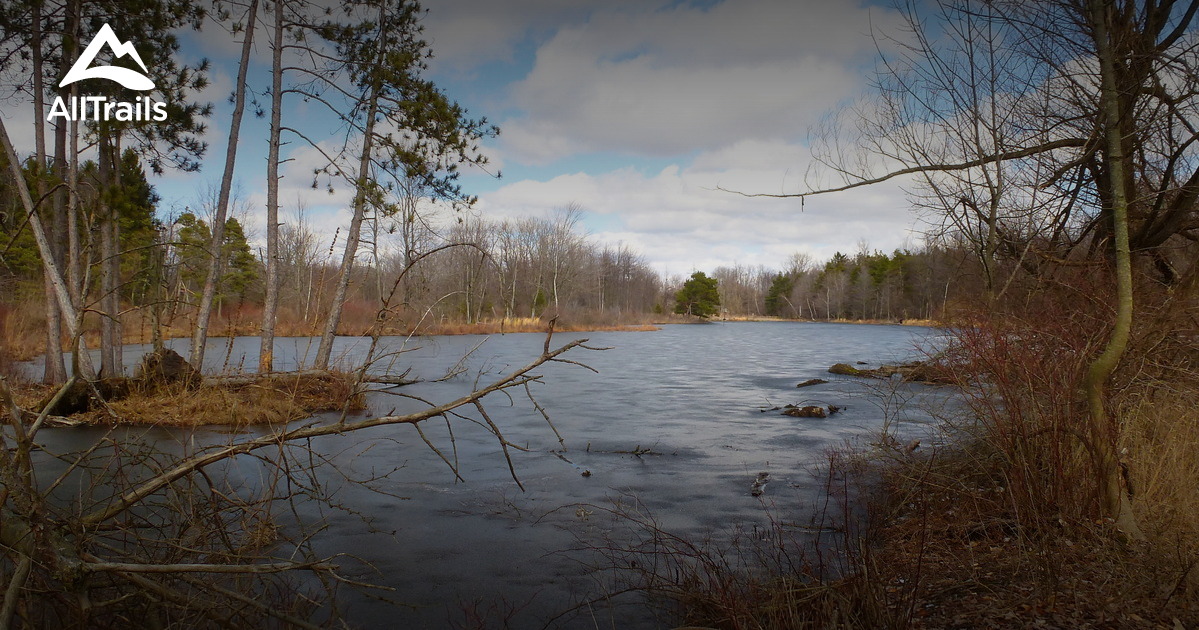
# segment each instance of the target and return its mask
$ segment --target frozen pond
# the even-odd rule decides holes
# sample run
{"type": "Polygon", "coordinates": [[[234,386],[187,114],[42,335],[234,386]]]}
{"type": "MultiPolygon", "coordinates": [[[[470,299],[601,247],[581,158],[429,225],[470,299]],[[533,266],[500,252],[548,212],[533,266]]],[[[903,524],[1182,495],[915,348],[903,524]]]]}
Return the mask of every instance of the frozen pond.
{"type": "MultiPolygon", "coordinates": [[[[599,509],[619,498],[638,501],[666,530],[697,540],[725,541],[736,531],[771,527],[771,514],[804,523],[821,499],[820,481],[810,473],[828,448],[876,434],[885,421],[898,422],[901,437],[921,433],[929,418],[921,406],[945,395],[938,389],[832,376],[826,370],[832,363],[864,361],[871,367],[911,359],[936,331],[924,328],[813,323],[719,323],[665,326],[661,331],[558,334],[554,345],[585,336],[606,352],[572,351],[567,357],[598,369],[599,374],[561,363],[540,369],[546,379],[532,389],[565,440],[564,448],[524,395],[490,397],[487,411],[509,440],[529,449],[511,455],[524,491],[516,487],[494,435],[464,419],[453,420],[453,445],[441,419],[424,424],[427,437],[448,456],[456,448],[462,482],[409,425],[320,439],[313,447],[333,464],[319,467],[318,476],[341,509],[301,504],[296,512],[303,523],[328,525],[312,542],[318,552],[351,554],[371,565],[352,563],[354,577],[396,589],[381,595],[400,606],[345,591],[339,603],[348,623],[358,627],[447,627],[467,622],[476,614],[519,627],[660,627],[634,596],[579,606],[602,597],[615,579],[601,558],[570,549],[620,535],[621,526],[599,509]],[[789,403],[842,406],[842,411],[826,419],[793,418],[762,409],[789,403]],[[764,495],[751,496],[751,485],[760,471],[770,473],[764,495]],[[380,493],[347,481],[392,472],[372,484],[380,493]],[[823,377],[831,383],[798,389],[797,382],[823,377]],[[882,394],[897,387],[903,406],[882,394]]],[[[458,365],[461,374],[445,382],[427,382],[392,390],[438,402],[450,400],[529,362],[542,350],[543,334],[386,339],[386,348],[407,350],[377,367],[432,381],[458,365]]],[[[233,436],[210,430],[180,431],[125,428],[121,439],[180,445],[242,439],[256,431],[233,436]]],[[[258,339],[211,340],[208,369],[256,364],[258,339]]],[[[293,369],[315,353],[314,340],[279,339],[276,354],[280,369],[293,369]]],[[[60,451],[95,440],[99,429],[45,431],[41,437],[60,451]]],[[[382,392],[369,395],[370,413],[415,410],[422,404],[382,392]]],[[[335,354],[348,366],[359,360],[370,340],[343,337],[335,354]]],[[[146,348],[132,345],[124,353],[131,364],[146,348]]],[[[186,340],[174,340],[174,347],[184,352],[186,340]]]]}

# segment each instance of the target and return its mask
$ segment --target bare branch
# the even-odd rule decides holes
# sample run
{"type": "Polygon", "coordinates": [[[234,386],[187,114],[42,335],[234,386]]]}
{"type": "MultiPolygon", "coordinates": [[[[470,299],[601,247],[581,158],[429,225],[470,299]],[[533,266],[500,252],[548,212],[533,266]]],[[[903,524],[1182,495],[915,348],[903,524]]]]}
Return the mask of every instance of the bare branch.
{"type": "Polygon", "coordinates": [[[89,572],[168,573],[223,573],[246,574],[270,574],[298,570],[329,571],[336,570],[338,566],[324,562],[297,563],[293,562],[234,564],[189,563],[171,564],[109,562],[98,561],[81,563],[80,569],[89,572]]]}
{"type": "Polygon", "coordinates": [[[897,170],[875,178],[865,179],[835,188],[819,189],[801,193],[772,194],[768,193],[748,193],[717,186],[717,190],[747,197],[787,198],[803,198],[810,196],[839,192],[880,183],[900,176],[918,173],[956,171],[965,170],[989,164],[1024,158],[1062,148],[1083,147],[1087,146],[1087,140],[1080,138],[1066,138],[1016,150],[985,156],[975,160],[951,164],[929,164],[897,170]]]}
{"type": "Polygon", "coordinates": [[[186,459],[170,470],[158,475],[123,495],[108,506],[84,516],[79,523],[86,527],[93,527],[125,511],[150,495],[197,470],[214,463],[281,443],[337,434],[343,434],[378,426],[401,424],[416,424],[433,417],[441,416],[461,406],[472,404],[489,394],[534,380],[528,373],[547,362],[587,341],[583,339],[571,342],[555,350],[543,354],[527,365],[491,384],[450,402],[415,413],[399,416],[389,415],[352,422],[329,425],[312,425],[279,433],[274,433],[186,459]]]}
{"type": "Polygon", "coordinates": [[[32,557],[21,553],[20,560],[5,591],[3,604],[0,608],[0,630],[7,630],[11,627],[11,623],[20,597],[20,592],[28,578],[32,565],[32,557]]]}

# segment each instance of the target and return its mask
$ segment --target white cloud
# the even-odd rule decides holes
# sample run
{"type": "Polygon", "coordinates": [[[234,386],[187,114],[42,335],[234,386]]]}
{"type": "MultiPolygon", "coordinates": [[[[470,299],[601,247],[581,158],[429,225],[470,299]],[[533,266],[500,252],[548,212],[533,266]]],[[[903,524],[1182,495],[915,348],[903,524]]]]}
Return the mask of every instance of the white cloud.
{"type": "Polygon", "coordinates": [[[822,195],[805,199],[749,198],[716,189],[722,187],[751,192],[798,191],[798,172],[803,172],[809,159],[802,146],[775,141],[746,141],[698,156],[689,166],[673,165],[651,174],[628,168],[597,174],[578,173],[559,176],[543,182],[528,180],[516,182],[481,197],[481,211],[486,217],[544,216],[569,203],[577,203],[606,227],[595,235],[605,241],[622,241],[641,251],[651,263],[675,273],[736,263],[780,267],[791,253],[802,251],[824,260],[837,251],[853,252],[863,238],[874,248],[890,251],[912,240],[912,219],[898,181],[831,195],[822,195]]]}
{"type": "MultiPolygon", "coordinates": [[[[869,26],[889,27],[895,16],[886,10],[860,8],[856,3],[783,0],[729,0],[703,9],[686,3],[576,0],[460,0],[430,4],[427,36],[437,54],[433,71],[471,75],[494,61],[508,61],[517,71],[531,53],[536,59],[523,78],[490,95],[506,111],[520,112],[501,124],[505,133],[487,148],[495,166],[553,162],[565,156],[585,156],[570,163],[585,170],[587,152],[666,157],[672,165],[653,173],[633,168],[568,172],[540,181],[515,181],[483,196],[478,212],[487,219],[547,214],[574,201],[585,207],[599,239],[625,242],[640,251],[662,271],[681,273],[733,263],[779,266],[796,250],[824,259],[836,251],[855,251],[860,238],[885,251],[905,243],[912,222],[897,183],[809,200],[745,198],[716,188],[771,193],[796,191],[804,183],[810,158],[803,141],[810,123],[863,87],[862,63],[874,55],[869,26]]],[[[169,205],[192,202],[203,182],[219,178],[228,121],[228,95],[237,43],[225,33],[188,34],[189,52],[218,56],[210,87],[200,96],[218,104],[207,138],[211,143],[203,174],[171,174],[158,181],[169,205]]],[[[286,216],[300,199],[308,206],[308,220],[327,242],[349,222],[350,189],[339,183],[333,195],[312,187],[312,169],[326,162],[315,150],[292,138],[280,196],[286,216]]],[[[264,123],[246,118],[236,178],[246,191],[249,227],[260,236],[264,231],[264,123]]],[[[288,120],[331,148],[343,140],[316,105],[292,102],[288,120]]],[[[6,121],[18,144],[32,148],[31,125],[17,123],[6,106],[6,121]]],[[[265,37],[257,52],[266,55],[265,37]]]]}
{"type": "Polygon", "coordinates": [[[715,148],[743,139],[801,139],[810,125],[835,104],[854,95],[862,86],[861,64],[875,49],[868,35],[871,24],[888,23],[893,15],[879,9],[867,10],[846,2],[796,2],[788,0],[729,0],[706,10],[685,4],[664,10],[642,4],[598,11],[585,21],[563,27],[537,51],[535,65],[526,77],[511,86],[511,104],[524,113],[502,123],[501,145],[515,160],[541,164],[573,154],[607,150],[661,156],[715,148]]]}
{"type": "Polygon", "coordinates": [[[459,74],[471,74],[479,66],[495,61],[513,62],[518,47],[526,38],[546,35],[563,22],[585,20],[599,5],[606,11],[624,5],[646,5],[645,0],[609,0],[600,5],[591,0],[455,0],[451,2],[431,2],[426,5],[429,12],[422,24],[426,27],[425,36],[435,54],[430,67],[435,72],[451,72],[459,74]]]}

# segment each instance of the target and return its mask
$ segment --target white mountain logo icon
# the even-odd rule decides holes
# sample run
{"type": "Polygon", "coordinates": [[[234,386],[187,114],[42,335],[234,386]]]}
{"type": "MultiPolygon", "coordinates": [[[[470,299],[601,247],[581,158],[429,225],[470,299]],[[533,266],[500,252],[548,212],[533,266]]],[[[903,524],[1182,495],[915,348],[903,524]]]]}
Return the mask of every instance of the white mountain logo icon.
{"type": "Polygon", "coordinates": [[[149,71],[135,49],[131,42],[121,42],[108,24],[104,24],[60,83],[60,87],[85,79],[102,78],[115,81],[128,89],[143,91],[154,88],[154,83],[146,76],[131,69],[111,66],[102,66],[90,67],[102,47],[106,45],[112,50],[115,59],[128,55],[144,70],[149,71]]]}

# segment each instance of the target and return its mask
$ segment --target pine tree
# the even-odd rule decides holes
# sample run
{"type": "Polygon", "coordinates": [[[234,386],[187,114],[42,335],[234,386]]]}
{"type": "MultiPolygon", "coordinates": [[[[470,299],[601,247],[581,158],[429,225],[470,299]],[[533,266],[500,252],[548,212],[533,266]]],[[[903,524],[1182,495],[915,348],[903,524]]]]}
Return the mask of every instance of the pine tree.
{"type": "Polygon", "coordinates": [[[354,185],[353,215],[315,363],[318,369],[327,368],[348,287],[368,206],[380,212],[391,206],[384,201],[411,177],[427,188],[430,197],[446,201],[457,208],[474,204],[475,198],[465,194],[457,182],[459,163],[486,164],[486,158],[479,153],[478,140],[499,131],[484,119],[470,119],[462,107],[447,97],[435,84],[421,77],[431,53],[426,42],[420,38],[423,9],[415,0],[370,0],[362,6],[374,10],[377,19],[352,25],[327,24],[322,35],[334,44],[356,98],[350,115],[345,116],[357,134],[358,160],[353,172],[337,167],[337,172],[354,185]]]}
{"type": "Polygon", "coordinates": [[[720,300],[717,280],[701,272],[695,272],[677,293],[675,297],[676,303],[675,312],[679,314],[687,314],[706,318],[719,312],[720,300]]]}
{"type": "Polygon", "coordinates": [[[778,274],[773,277],[772,283],[765,298],[766,314],[776,316],[781,316],[790,305],[789,300],[794,284],[793,280],[789,275],[783,274],[778,274]]]}

